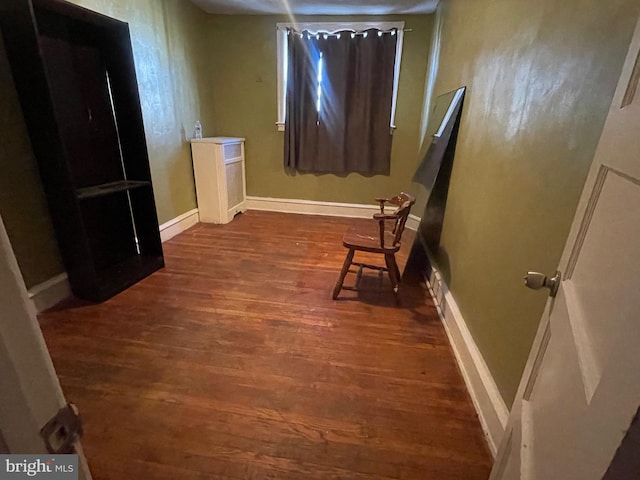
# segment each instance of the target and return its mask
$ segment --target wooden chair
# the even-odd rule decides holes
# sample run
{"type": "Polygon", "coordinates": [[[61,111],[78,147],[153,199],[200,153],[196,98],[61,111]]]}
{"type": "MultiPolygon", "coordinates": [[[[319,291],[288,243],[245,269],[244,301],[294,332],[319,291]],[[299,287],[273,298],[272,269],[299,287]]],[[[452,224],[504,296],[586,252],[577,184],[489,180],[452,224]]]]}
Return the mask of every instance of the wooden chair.
{"type": "Polygon", "coordinates": [[[343,237],[343,246],[349,250],[346,257],[338,280],[333,291],[333,299],[336,300],[341,290],[356,290],[362,275],[363,268],[373,269],[382,272],[388,272],[394,294],[398,292],[401,275],[395,259],[395,254],[401,247],[401,237],[411,208],[415,201],[414,197],[406,193],[402,193],[390,199],[382,198],[375,198],[380,206],[380,213],[374,214],[373,219],[365,223],[351,225],[343,237]],[[353,261],[355,251],[360,251],[384,255],[386,267],[377,266],[353,261]],[[343,285],[346,274],[350,272],[351,265],[358,266],[355,287],[347,287],[343,285]],[[397,207],[393,213],[385,213],[385,207],[388,203],[397,207]]]}

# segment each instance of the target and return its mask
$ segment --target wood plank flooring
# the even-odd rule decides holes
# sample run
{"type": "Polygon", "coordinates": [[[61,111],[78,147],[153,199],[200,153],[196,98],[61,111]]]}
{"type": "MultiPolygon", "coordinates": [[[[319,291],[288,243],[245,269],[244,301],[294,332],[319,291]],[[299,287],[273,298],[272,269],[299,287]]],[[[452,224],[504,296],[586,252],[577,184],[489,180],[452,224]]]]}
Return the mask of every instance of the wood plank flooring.
{"type": "MultiPolygon", "coordinates": [[[[128,479],[162,480],[223,479],[487,479],[492,462],[478,421],[441,324],[422,283],[406,280],[396,304],[387,277],[381,282],[374,270],[365,274],[359,292],[343,291],[338,302],[330,297],[346,252],[340,241],[349,219],[249,211],[225,226],[199,224],[164,244],[166,267],[102,305],[84,305],[74,301],[40,315],[42,328],[67,399],[78,404],[86,425],[83,443],[95,480],[128,479]]],[[[413,235],[407,230],[398,264],[404,266],[413,235]]]]}

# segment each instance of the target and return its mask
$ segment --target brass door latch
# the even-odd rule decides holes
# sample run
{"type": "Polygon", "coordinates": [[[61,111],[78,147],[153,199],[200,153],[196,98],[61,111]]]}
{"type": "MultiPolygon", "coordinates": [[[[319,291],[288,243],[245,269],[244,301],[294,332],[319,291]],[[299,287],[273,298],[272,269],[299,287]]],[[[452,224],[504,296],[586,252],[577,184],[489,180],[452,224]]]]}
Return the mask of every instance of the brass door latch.
{"type": "Polygon", "coordinates": [[[548,288],[550,291],[550,296],[555,298],[561,281],[561,273],[557,270],[554,276],[550,277],[538,272],[528,272],[524,279],[524,283],[528,288],[536,290],[543,288],[548,288]]]}

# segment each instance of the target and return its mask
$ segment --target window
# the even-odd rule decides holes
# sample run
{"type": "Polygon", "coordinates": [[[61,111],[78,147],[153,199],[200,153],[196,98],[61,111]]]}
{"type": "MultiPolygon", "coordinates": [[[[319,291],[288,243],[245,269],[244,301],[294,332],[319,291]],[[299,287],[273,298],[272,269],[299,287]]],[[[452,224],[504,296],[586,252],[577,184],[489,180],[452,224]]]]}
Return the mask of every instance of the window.
{"type": "Polygon", "coordinates": [[[281,72],[287,75],[283,114],[284,126],[284,166],[289,171],[320,174],[325,173],[343,174],[358,173],[366,175],[389,174],[391,166],[392,131],[398,79],[396,74],[399,67],[397,60],[399,31],[396,27],[384,29],[372,27],[362,30],[345,29],[339,24],[341,29],[311,31],[288,28],[286,32],[286,59],[281,72]]]}
{"type": "MultiPolygon", "coordinates": [[[[326,23],[277,23],[277,32],[277,126],[279,131],[284,131],[286,111],[286,93],[288,37],[287,30],[292,28],[298,31],[305,30],[314,34],[326,34],[347,30],[355,32],[362,32],[368,29],[391,30],[396,30],[398,36],[397,40],[394,73],[393,93],[390,123],[390,128],[395,129],[395,115],[402,48],[404,28],[404,22],[330,22],[326,23]]],[[[321,102],[322,89],[321,78],[319,74],[318,85],[318,110],[321,102]]],[[[323,59],[319,58],[318,70],[321,71],[323,59]]]]}

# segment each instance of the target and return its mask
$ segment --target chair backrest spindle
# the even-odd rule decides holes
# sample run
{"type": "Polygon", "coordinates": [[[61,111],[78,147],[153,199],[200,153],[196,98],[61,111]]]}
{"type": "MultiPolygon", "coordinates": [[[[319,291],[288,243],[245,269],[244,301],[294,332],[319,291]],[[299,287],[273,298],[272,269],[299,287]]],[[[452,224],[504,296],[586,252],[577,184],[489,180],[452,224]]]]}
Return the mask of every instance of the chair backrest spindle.
{"type": "MultiPolygon", "coordinates": [[[[393,244],[392,247],[397,247],[400,243],[401,239],[411,208],[415,202],[415,197],[404,192],[388,200],[388,203],[398,206],[393,214],[396,217],[391,232],[394,236],[393,244]]],[[[381,247],[385,247],[381,229],[381,247]]]]}

